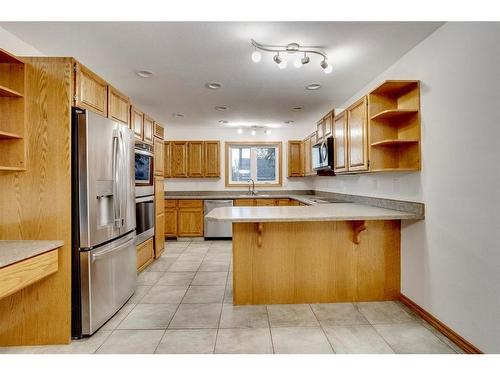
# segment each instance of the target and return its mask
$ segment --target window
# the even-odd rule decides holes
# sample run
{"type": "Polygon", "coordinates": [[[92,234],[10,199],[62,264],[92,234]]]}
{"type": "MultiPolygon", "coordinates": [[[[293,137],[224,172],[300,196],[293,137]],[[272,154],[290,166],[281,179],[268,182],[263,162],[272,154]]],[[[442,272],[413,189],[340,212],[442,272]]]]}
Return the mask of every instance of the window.
{"type": "Polygon", "coordinates": [[[248,143],[226,142],[226,186],[232,186],[247,185],[249,179],[253,179],[256,185],[268,185],[281,186],[281,142],[264,142],[248,143]]]}

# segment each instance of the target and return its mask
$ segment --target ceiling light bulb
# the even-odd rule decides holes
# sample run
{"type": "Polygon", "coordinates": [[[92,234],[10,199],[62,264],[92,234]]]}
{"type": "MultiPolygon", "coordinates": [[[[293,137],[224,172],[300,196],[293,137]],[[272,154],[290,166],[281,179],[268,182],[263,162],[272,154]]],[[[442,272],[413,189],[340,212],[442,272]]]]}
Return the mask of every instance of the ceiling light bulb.
{"type": "Polygon", "coordinates": [[[330,74],[333,70],[333,69],[332,65],[328,65],[324,70],[325,75],[326,74],[330,74]]]}
{"type": "Polygon", "coordinates": [[[320,64],[320,66],[324,69],[326,69],[328,65],[327,61],[324,59],[323,59],[320,64]]]}
{"type": "Polygon", "coordinates": [[[301,63],[305,65],[305,64],[309,63],[310,59],[304,52],[304,56],[301,60],[301,63]]]}
{"type": "Polygon", "coordinates": [[[254,136],[256,135],[256,130],[254,129],[251,130],[251,135],[254,136]]]}
{"type": "Polygon", "coordinates": [[[270,135],[271,134],[271,130],[270,129],[266,129],[265,132],[266,135],[270,135]]]}
{"type": "Polygon", "coordinates": [[[262,56],[260,52],[256,50],[256,51],[253,52],[251,56],[253,62],[258,63],[261,61],[262,56]]]}
{"type": "Polygon", "coordinates": [[[283,60],[280,57],[278,52],[273,58],[274,62],[279,65],[283,60]]]}
{"type": "Polygon", "coordinates": [[[282,60],[278,65],[279,69],[286,69],[287,65],[287,61],[286,60],[282,60]]]}
{"type": "Polygon", "coordinates": [[[294,67],[296,68],[300,68],[302,67],[302,63],[301,59],[296,59],[294,62],[294,67]]]}
{"type": "Polygon", "coordinates": [[[243,133],[243,129],[239,128],[237,131],[238,134],[242,134],[243,133]]]}

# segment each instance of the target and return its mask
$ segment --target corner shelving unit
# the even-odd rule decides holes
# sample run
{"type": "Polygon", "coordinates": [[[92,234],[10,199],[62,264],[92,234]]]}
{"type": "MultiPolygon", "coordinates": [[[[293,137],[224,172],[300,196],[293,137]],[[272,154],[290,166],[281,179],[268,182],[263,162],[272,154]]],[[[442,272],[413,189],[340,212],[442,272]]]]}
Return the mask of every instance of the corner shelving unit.
{"type": "Polygon", "coordinates": [[[25,67],[22,61],[4,50],[0,49],[0,171],[22,171],[26,170],[25,161],[25,130],[24,107],[25,67]]]}
{"type": "Polygon", "coordinates": [[[383,83],[371,92],[368,96],[369,140],[369,148],[370,172],[397,171],[415,171],[421,169],[420,146],[420,82],[413,80],[390,80],[383,83]]]}

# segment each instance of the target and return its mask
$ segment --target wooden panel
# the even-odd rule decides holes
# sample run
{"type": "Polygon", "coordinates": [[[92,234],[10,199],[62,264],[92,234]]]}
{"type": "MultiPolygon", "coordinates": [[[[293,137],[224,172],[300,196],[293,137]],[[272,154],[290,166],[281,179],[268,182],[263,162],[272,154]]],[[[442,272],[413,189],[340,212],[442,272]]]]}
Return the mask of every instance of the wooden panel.
{"type": "Polygon", "coordinates": [[[145,114],[144,113],[143,120],[143,141],[150,144],[153,144],[153,132],[154,120],[145,114]]]}
{"type": "Polygon", "coordinates": [[[311,137],[309,137],[305,139],[304,144],[304,174],[305,176],[309,176],[313,174],[311,157],[312,145],[311,137]]]}
{"type": "Polygon", "coordinates": [[[276,201],[276,205],[279,206],[288,206],[292,205],[290,203],[290,199],[277,199],[276,201]]]}
{"type": "Polygon", "coordinates": [[[344,111],[334,117],[333,126],[334,148],[334,170],[336,173],[348,171],[348,154],[347,119],[346,112],[344,111]]]}
{"type": "Polygon", "coordinates": [[[255,199],[257,207],[258,206],[275,206],[276,204],[276,200],[274,199],[255,199]]]}
{"type": "Polygon", "coordinates": [[[177,200],[167,199],[165,199],[165,208],[177,208],[178,202],[177,200]]]}
{"type": "Polygon", "coordinates": [[[187,177],[188,173],[187,172],[187,142],[183,141],[172,141],[171,144],[171,177],[187,177]]]}
{"type": "Polygon", "coordinates": [[[20,173],[0,173],[0,240],[62,240],[64,245],[59,251],[58,272],[0,301],[0,346],[21,345],[64,344],[70,342],[71,328],[71,146],[70,140],[71,128],[71,108],[73,93],[73,60],[68,58],[24,58],[26,71],[26,112],[27,158],[28,171],[20,173]]]}
{"type": "Polygon", "coordinates": [[[178,200],[178,202],[177,206],[180,208],[203,208],[203,200],[187,200],[182,199],[184,200],[178,200]]]}
{"type": "Polygon", "coordinates": [[[154,193],[155,209],[155,213],[156,215],[164,212],[164,179],[163,177],[155,176],[154,179],[154,193]]]}
{"type": "Polygon", "coordinates": [[[288,177],[299,177],[304,176],[304,162],[303,141],[288,141],[288,177]]]}
{"type": "Polygon", "coordinates": [[[317,123],[316,140],[317,141],[319,141],[323,139],[325,130],[325,119],[323,118],[317,123]]]}
{"type": "Polygon", "coordinates": [[[255,206],[256,204],[255,199],[236,199],[233,201],[234,205],[235,206],[255,206]]]}
{"type": "Polygon", "coordinates": [[[220,141],[204,141],[204,177],[220,177],[220,141]]]}
{"type": "Polygon", "coordinates": [[[107,82],[81,64],[79,63],[75,63],[75,106],[93,111],[107,117],[108,109],[108,87],[107,82]]]}
{"type": "Polygon", "coordinates": [[[348,167],[349,171],[362,171],[368,169],[368,151],[367,106],[367,101],[366,97],[363,97],[346,110],[348,127],[348,156],[348,167]]]}
{"type": "Polygon", "coordinates": [[[334,111],[332,110],[324,119],[324,136],[327,137],[332,136],[333,134],[333,125],[334,111]]]}
{"type": "Polygon", "coordinates": [[[150,238],[136,247],[137,257],[137,268],[138,272],[140,272],[151,263],[154,259],[154,251],[153,240],[154,239],[150,238]]]}
{"type": "Polygon", "coordinates": [[[165,178],[170,177],[172,176],[171,163],[171,142],[164,142],[164,176],[165,178]]]}
{"type": "Polygon", "coordinates": [[[108,85],[108,117],[120,122],[128,126],[129,124],[129,115],[130,101],[128,97],[120,92],[112,86],[108,85]]]}
{"type": "Polygon", "coordinates": [[[292,199],[290,199],[290,201],[289,205],[292,206],[300,206],[300,202],[296,200],[292,199]]]}
{"type": "Polygon", "coordinates": [[[159,258],[165,249],[165,217],[164,213],[160,213],[162,214],[156,215],[155,226],[155,259],[159,258]]]}
{"type": "Polygon", "coordinates": [[[133,130],[135,138],[141,140],[143,139],[143,119],[144,113],[139,110],[135,107],[131,106],[131,129],[133,130]]]}
{"type": "Polygon", "coordinates": [[[165,211],[165,237],[177,237],[177,232],[178,234],[177,227],[178,227],[177,222],[178,211],[177,208],[167,208],[166,206],[165,211]]]}
{"type": "Polygon", "coordinates": [[[262,246],[258,246],[257,223],[233,223],[233,276],[234,304],[316,303],[395,300],[399,299],[400,275],[400,221],[366,221],[367,229],[361,234],[359,244],[353,243],[353,223],[348,221],[337,222],[262,223],[262,246]]]}
{"type": "Polygon", "coordinates": [[[164,139],[164,129],[163,125],[160,124],[155,121],[154,124],[154,136],[162,140],[164,139]]]}
{"type": "MultiPolygon", "coordinates": [[[[178,208],[178,237],[196,237],[203,236],[203,227],[204,221],[203,208],[178,208]]],[[[179,201],[180,204],[183,201],[179,201]]]]}
{"type": "Polygon", "coordinates": [[[58,268],[58,250],[56,249],[51,251],[8,266],[0,269],[0,299],[15,293],[20,290],[56,272],[58,268]]]}
{"type": "Polygon", "coordinates": [[[203,141],[188,141],[188,177],[203,177],[203,167],[204,163],[203,150],[203,141]]]}
{"type": "Polygon", "coordinates": [[[164,142],[158,138],[154,137],[154,174],[157,175],[164,176],[164,165],[165,161],[164,152],[164,142]]]}

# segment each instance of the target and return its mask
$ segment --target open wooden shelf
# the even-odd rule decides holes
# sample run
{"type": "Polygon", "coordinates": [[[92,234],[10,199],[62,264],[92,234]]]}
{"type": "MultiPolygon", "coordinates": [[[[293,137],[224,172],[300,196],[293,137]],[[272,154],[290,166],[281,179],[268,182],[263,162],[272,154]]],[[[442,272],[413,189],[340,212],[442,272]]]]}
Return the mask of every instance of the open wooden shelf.
{"type": "Polygon", "coordinates": [[[21,139],[24,137],[18,134],[4,131],[0,130],[0,139],[21,139]]]}
{"type": "Polygon", "coordinates": [[[24,95],[14,90],[7,87],[3,86],[0,85],[0,97],[19,97],[20,99],[24,95]]]}
{"type": "Polygon", "coordinates": [[[389,110],[384,110],[374,115],[369,119],[374,120],[380,120],[400,118],[405,117],[409,115],[417,114],[418,113],[418,109],[387,109],[389,110]]]}
{"type": "Polygon", "coordinates": [[[372,91],[370,94],[389,96],[400,96],[404,92],[410,91],[419,87],[419,81],[413,80],[387,80],[372,91]]]}
{"type": "Polygon", "coordinates": [[[17,167],[5,166],[0,165],[0,171],[14,171],[12,172],[19,171],[26,171],[26,168],[17,167]]]}
{"type": "Polygon", "coordinates": [[[372,147],[389,146],[397,146],[406,145],[412,143],[417,143],[420,141],[417,139],[388,139],[384,140],[372,143],[371,144],[372,147]]]}
{"type": "Polygon", "coordinates": [[[421,168],[385,168],[381,169],[372,169],[369,171],[370,173],[385,172],[412,172],[417,171],[421,168]]]}

